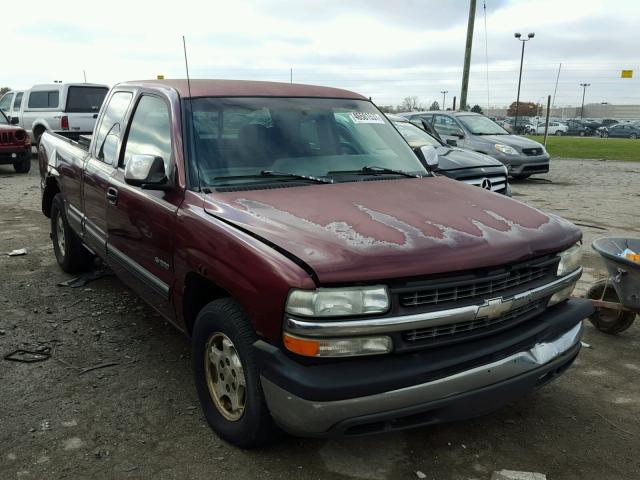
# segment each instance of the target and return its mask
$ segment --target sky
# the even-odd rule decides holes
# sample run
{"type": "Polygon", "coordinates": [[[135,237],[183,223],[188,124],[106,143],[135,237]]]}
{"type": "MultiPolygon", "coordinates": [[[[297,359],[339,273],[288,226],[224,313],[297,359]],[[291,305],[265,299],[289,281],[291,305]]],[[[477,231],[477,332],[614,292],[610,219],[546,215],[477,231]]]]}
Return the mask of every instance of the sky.
{"type": "MultiPolygon", "coordinates": [[[[191,78],[230,78],[289,82],[292,68],[294,82],[346,88],[370,97],[379,105],[397,105],[407,96],[417,96],[425,106],[436,100],[442,105],[442,91],[446,91],[446,106],[451,106],[451,98],[460,94],[469,0],[253,0],[249,1],[183,0],[174,3],[112,0],[106,2],[30,0],[28,15],[20,14],[21,4],[10,1],[3,9],[8,21],[3,23],[4,39],[0,85],[26,89],[35,84],[60,80],[68,82],[86,81],[111,85],[126,80],[154,78],[161,73],[166,78],[185,78],[182,34],[186,37],[191,78]]],[[[544,102],[547,95],[553,95],[559,66],[562,62],[554,105],[580,105],[583,91],[579,83],[589,83],[585,103],[640,104],[640,0],[477,0],[468,104],[505,106],[516,99],[521,44],[512,34],[535,32],[535,37],[525,45],[521,101],[544,102]],[[634,79],[620,79],[621,69],[634,69],[634,79]]]]}

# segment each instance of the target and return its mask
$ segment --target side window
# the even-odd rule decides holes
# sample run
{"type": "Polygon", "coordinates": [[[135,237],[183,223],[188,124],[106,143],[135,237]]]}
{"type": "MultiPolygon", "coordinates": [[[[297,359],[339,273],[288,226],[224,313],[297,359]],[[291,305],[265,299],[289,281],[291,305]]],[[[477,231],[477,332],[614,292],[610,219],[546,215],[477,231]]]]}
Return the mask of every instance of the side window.
{"type": "Polygon", "coordinates": [[[121,133],[125,128],[122,124],[128,108],[133,96],[131,92],[115,92],[111,97],[106,107],[100,123],[96,128],[96,137],[94,154],[97,159],[111,165],[117,164],[117,148],[121,133]]]}
{"type": "Polygon", "coordinates": [[[0,100],[0,110],[6,112],[9,110],[14,93],[6,93],[0,100]]]}
{"type": "Polygon", "coordinates": [[[434,126],[437,132],[442,135],[451,135],[455,134],[462,133],[462,131],[453,118],[447,116],[439,115],[434,115],[434,126]]]}
{"type": "Polygon", "coordinates": [[[23,93],[21,92],[16,94],[15,99],[13,105],[13,111],[15,112],[20,110],[22,101],[23,93]]]}
{"type": "Polygon", "coordinates": [[[134,113],[126,141],[124,155],[120,166],[125,167],[132,155],[152,155],[161,157],[164,161],[166,171],[170,172],[171,150],[171,142],[170,119],[168,108],[164,101],[157,97],[151,96],[142,96],[134,113]]]}
{"type": "Polygon", "coordinates": [[[52,91],[34,91],[29,94],[28,108],[57,108],[59,104],[59,92],[56,90],[52,91]]]}

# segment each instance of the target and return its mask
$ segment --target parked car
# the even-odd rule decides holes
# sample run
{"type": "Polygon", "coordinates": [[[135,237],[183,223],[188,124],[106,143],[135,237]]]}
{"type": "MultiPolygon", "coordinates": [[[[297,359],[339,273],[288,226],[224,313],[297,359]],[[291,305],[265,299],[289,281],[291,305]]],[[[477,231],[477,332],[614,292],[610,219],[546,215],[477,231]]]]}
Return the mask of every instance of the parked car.
{"type": "Polygon", "coordinates": [[[18,117],[17,123],[26,130],[35,144],[39,144],[40,137],[46,129],[76,140],[83,134],[90,134],[93,130],[100,107],[108,91],[108,87],[104,85],[81,83],[77,84],[69,83],[65,84],[47,84],[37,85],[26,91],[18,117]]]}
{"type": "Polygon", "coordinates": [[[519,116],[517,120],[517,127],[515,117],[510,117],[506,118],[501,126],[506,129],[509,133],[518,134],[523,134],[527,133],[529,126],[533,124],[531,118],[526,116],[519,116]]]}
{"type": "Polygon", "coordinates": [[[562,133],[566,135],[577,136],[586,136],[591,135],[591,130],[582,123],[577,121],[569,120],[565,122],[566,130],[562,133]]]}
{"type": "MultiPolygon", "coordinates": [[[[220,437],[245,448],[267,443],[277,426],[293,434],[319,436],[358,435],[466,418],[491,411],[557,378],[575,360],[581,346],[582,321],[594,311],[590,300],[569,298],[580,273],[580,230],[569,222],[514,200],[429,172],[385,116],[364,96],[340,89],[283,83],[213,80],[123,82],[112,89],[103,106],[90,144],[78,143],[46,130],[39,148],[43,213],[51,219],[53,251],[60,268],[69,272],[89,268],[96,254],[165,318],[190,336],[197,391],[206,419],[220,437]]],[[[438,162],[433,147],[420,149],[430,170],[438,162]]]]}
{"type": "Polygon", "coordinates": [[[18,118],[21,106],[22,99],[25,91],[16,90],[18,91],[10,91],[5,94],[0,100],[0,109],[5,115],[11,124],[16,124],[16,122],[11,119],[18,118]]]}
{"type": "Polygon", "coordinates": [[[28,173],[31,165],[31,143],[29,138],[24,129],[11,125],[7,117],[4,112],[0,111],[0,165],[12,165],[17,173],[28,173]]]}
{"type": "Polygon", "coordinates": [[[513,135],[483,115],[469,112],[429,112],[412,112],[399,114],[420,126],[423,119],[433,126],[438,133],[446,141],[451,140],[455,142],[457,146],[491,156],[507,166],[510,176],[517,179],[524,179],[533,174],[545,173],[549,171],[549,155],[541,144],[532,140],[519,136],[513,135]]]}
{"type": "MultiPolygon", "coordinates": [[[[550,121],[548,128],[548,134],[551,135],[561,136],[567,133],[568,129],[567,125],[559,122],[554,121],[550,121]]],[[[542,122],[534,125],[530,125],[527,133],[534,135],[544,135],[546,124],[546,122],[542,122]]]]}
{"type": "Polygon", "coordinates": [[[626,124],[618,124],[607,127],[605,131],[604,129],[601,136],[606,137],[628,138],[633,139],[637,139],[640,135],[640,126],[636,126],[630,123],[626,124]]]}
{"type": "Polygon", "coordinates": [[[487,155],[451,146],[442,141],[437,132],[430,133],[412,123],[404,117],[396,115],[387,114],[387,118],[391,121],[415,152],[426,146],[433,146],[438,154],[439,164],[436,173],[473,185],[510,196],[512,192],[508,180],[508,173],[505,166],[500,162],[487,155]]]}

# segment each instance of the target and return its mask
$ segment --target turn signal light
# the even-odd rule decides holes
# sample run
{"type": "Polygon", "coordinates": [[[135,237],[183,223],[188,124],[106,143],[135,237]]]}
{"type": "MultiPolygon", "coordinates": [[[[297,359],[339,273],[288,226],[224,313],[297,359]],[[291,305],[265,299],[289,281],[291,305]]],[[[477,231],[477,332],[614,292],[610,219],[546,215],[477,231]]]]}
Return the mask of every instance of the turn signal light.
{"type": "Polygon", "coordinates": [[[393,345],[391,338],[387,336],[373,337],[357,337],[349,338],[317,339],[301,338],[284,332],[283,339],[286,348],[290,351],[297,354],[310,357],[345,357],[371,355],[384,354],[392,351],[393,345]]]}

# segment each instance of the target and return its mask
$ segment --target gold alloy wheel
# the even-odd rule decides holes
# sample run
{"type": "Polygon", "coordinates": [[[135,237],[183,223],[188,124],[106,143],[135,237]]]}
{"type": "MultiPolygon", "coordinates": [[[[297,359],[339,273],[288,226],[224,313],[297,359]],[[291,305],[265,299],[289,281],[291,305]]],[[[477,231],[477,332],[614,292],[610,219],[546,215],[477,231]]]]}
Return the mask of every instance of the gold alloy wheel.
{"type": "Polygon", "coordinates": [[[240,419],[244,411],[246,400],[246,381],[241,361],[234,344],[227,336],[219,332],[211,334],[207,342],[204,358],[206,380],[210,396],[219,412],[229,421],[236,421],[240,419]]]}

